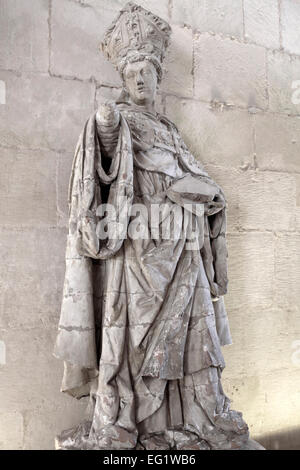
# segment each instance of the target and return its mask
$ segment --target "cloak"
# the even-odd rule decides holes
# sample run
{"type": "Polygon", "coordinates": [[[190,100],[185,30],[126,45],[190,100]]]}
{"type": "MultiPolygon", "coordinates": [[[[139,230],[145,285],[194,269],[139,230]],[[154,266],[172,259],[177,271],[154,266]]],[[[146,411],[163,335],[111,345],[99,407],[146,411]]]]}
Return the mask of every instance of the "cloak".
{"type": "MultiPolygon", "coordinates": [[[[55,356],[64,361],[65,368],[61,391],[66,392],[78,398],[89,394],[91,381],[97,377],[101,352],[101,309],[95,299],[95,293],[103,279],[101,260],[107,260],[119,253],[126,238],[133,200],[134,166],[133,136],[125,114],[121,112],[119,135],[116,150],[108,170],[104,167],[95,114],[89,118],[79,139],[74,156],[69,188],[69,229],[66,253],[66,270],[59,328],[54,351],[55,356]],[[116,208],[114,215],[108,214],[109,237],[102,241],[98,236],[98,224],[101,219],[97,208],[104,202],[111,204],[116,208]]],[[[199,226],[202,239],[200,246],[204,268],[214,302],[215,322],[219,345],[231,344],[231,340],[227,316],[222,296],[227,292],[226,203],[222,190],[199,165],[184,145],[175,126],[165,118],[162,118],[171,130],[179,162],[184,171],[184,176],[175,180],[167,191],[168,199],[181,206],[192,201],[204,207],[199,226]]],[[[158,351],[168,334],[170,322],[165,308],[159,315],[161,321],[154,324],[144,342],[146,349],[141,375],[151,375],[151,370],[158,369],[154,363],[158,351]]],[[[177,349],[171,341],[169,348],[164,347],[164,354],[172,358],[172,364],[177,366],[171,370],[160,370],[159,377],[166,379],[181,378],[183,369],[182,345],[177,349]]],[[[162,361],[165,365],[169,361],[162,361]]]]}

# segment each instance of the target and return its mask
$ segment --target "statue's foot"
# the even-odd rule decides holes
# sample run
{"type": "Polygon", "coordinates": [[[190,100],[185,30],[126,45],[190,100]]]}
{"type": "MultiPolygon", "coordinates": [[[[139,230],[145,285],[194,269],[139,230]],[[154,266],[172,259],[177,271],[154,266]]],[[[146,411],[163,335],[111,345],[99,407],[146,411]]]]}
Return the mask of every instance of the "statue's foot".
{"type": "Polygon", "coordinates": [[[210,447],[207,442],[198,438],[199,439],[192,439],[189,441],[181,443],[176,445],[176,450],[210,450],[210,447]]]}
{"type": "Polygon", "coordinates": [[[91,430],[89,439],[94,442],[97,449],[100,450],[129,450],[134,449],[137,443],[137,432],[135,431],[131,432],[119,426],[115,425],[108,425],[99,430],[91,430]]]}
{"type": "Polygon", "coordinates": [[[195,433],[183,430],[169,430],[165,432],[165,433],[170,443],[172,448],[179,450],[210,450],[210,447],[207,442],[200,438],[195,433]]]}
{"type": "Polygon", "coordinates": [[[89,445],[89,435],[91,426],[91,422],[86,421],[72,428],[65,430],[59,435],[55,437],[55,450],[75,450],[86,449],[89,445]]]}
{"type": "MultiPolygon", "coordinates": [[[[141,436],[139,439],[140,444],[142,445],[144,450],[169,450],[170,446],[163,433],[159,433],[161,434],[156,434],[148,436],[141,436]]],[[[140,446],[138,450],[141,450],[140,446]]]]}
{"type": "Polygon", "coordinates": [[[55,438],[55,448],[58,450],[127,450],[136,448],[137,436],[135,432],[130,432],[118,426],[108,425],[101,429],[97,432],[91,428],[91,422],[84,422],[75,427],[64,431],[60,435],[55,438]]]}

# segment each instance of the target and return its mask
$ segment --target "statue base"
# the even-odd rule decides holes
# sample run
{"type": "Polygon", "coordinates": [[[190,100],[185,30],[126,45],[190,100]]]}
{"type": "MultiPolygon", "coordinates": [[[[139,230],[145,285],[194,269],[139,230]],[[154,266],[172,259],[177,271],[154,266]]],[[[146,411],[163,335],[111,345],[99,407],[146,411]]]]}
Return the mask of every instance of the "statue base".
{"type": "MultiPolygon", "coordinates": [[[[91,422],[85,422],[73,428],[63,431],[60,435],[55,438],[55,450],[108,450],[112,451],[125,450],[212,450],[208,443],[192,433],[181,431],[167,431],[163,434],[159,435],[152,435],[144,438],[141,436],[137,442],[136,434],[128,432],[124,429],[119,428],[119,433],[114,433],[114,435],[110,432],[101,436],[93,437],[90,432],[91,426],[91,422]]],[[[233,444],[228,443],[228,447],[221,450],[266,450],[259,443],[249,438],[242,446],[238,448],[233,444]]]]}

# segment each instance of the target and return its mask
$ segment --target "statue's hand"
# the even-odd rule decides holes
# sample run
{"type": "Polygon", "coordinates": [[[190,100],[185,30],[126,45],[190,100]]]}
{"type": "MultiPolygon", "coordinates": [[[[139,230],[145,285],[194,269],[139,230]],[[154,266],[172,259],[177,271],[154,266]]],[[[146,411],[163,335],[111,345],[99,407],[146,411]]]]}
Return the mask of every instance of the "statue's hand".
{"type": "Polygon", "coordinates": [[[118,126],[120,119],[120,113],[114,101],[110,100],[109,100],[101,104],[100,104],[100,105],[98,110],[96,114],[96,119],[98,126],[99,124],[101,129],[103,127],[106,128],[114,129],[118,126]]]}

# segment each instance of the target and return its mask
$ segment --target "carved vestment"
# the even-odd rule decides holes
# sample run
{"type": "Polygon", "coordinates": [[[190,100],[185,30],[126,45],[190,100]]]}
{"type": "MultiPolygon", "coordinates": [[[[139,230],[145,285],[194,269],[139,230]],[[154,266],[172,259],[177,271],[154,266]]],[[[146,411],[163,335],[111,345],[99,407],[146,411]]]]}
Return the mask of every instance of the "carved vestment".
{"type": "Polygon", "coordinates": [[[230,410],[228,398],[223,393],[220,378],[224,363],[221,346],[231,342],[227,317],[222,296],[227,290],[226,205],[222,190],[207,174],[188,151],[175,126],[165,117],[140,110],[137,106],[119,103],[121,117],[117,147],[109,158],[103,153],[95,115],[89,119],[79,140],[75,154],[69,192],[70,219],[66,261],[66,273],[61,316],[55,355],[66,362],[62,390],[76,397],[90,395],[90,422],[87,432],[105,441],[110,448],[119,448],[124,439],[124,448],[134,448],[138,438],[147,449],[147,439],[166,430],[189,431],[207,442],[210,448],[240,447],[248,438],[247,426],[237,412],[230,410]],[[164,239],[160,227],[154,237],[150,230],[151,204],[157,204],[163,214],[174,212],[172,222],[180,228],[181,238],[164,239]],[[133,219],[132,208],[137,204],[142,204],[148,217],[145,226],[149,229],[150,237],[133,239],[128,232],[133,219]],[[98,224],[102,220],[97,209],[103,203],[111,203],[116,209],[114,216],[107,215],[108,238],[101,240],[98,235],[98,224]],[[196,228],[197,240],[192,249],[188,249],[190,228],[196,228]],[[198,205],[202,211],[194,210],[198,205]]]}

